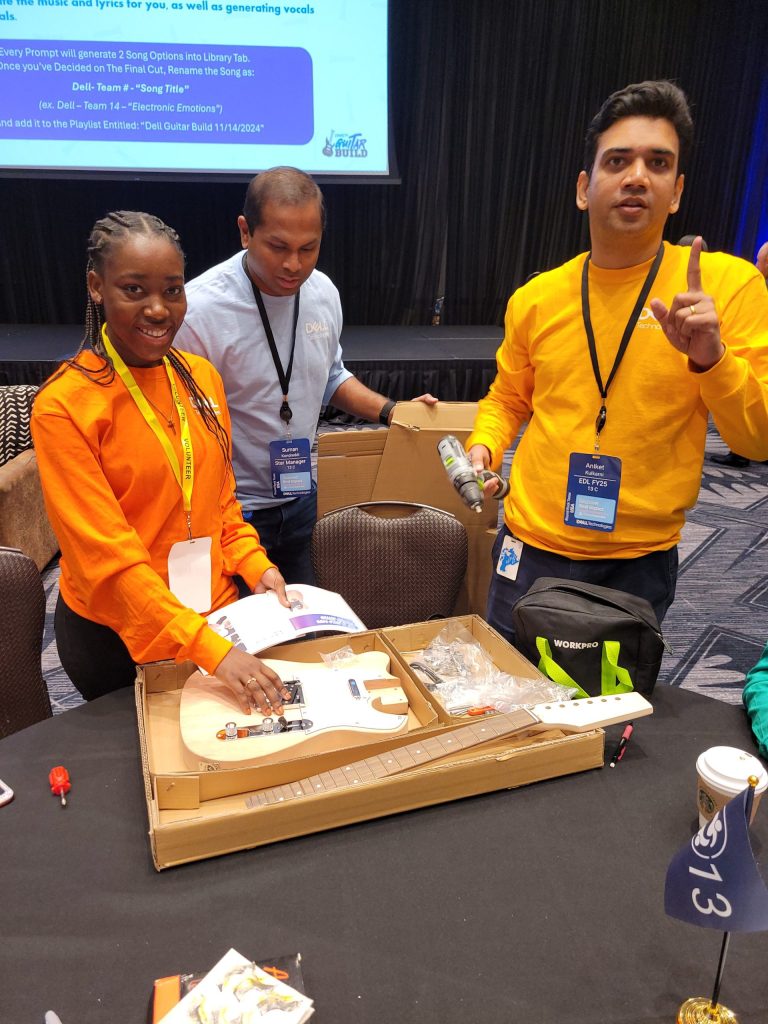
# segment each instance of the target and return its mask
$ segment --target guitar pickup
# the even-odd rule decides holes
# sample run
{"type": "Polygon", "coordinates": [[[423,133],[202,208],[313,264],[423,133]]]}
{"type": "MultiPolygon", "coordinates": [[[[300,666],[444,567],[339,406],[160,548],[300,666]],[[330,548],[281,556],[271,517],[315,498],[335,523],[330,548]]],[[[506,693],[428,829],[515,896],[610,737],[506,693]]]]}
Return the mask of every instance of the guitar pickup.
{"type": "Polygon", "coordinates": [[[304,705],[304,701],[303,690],[301,681],[297,679],[289,680],[283,682],[283,686],[289,691],[290,696],[284,700],[284,706],[304,705]]]}

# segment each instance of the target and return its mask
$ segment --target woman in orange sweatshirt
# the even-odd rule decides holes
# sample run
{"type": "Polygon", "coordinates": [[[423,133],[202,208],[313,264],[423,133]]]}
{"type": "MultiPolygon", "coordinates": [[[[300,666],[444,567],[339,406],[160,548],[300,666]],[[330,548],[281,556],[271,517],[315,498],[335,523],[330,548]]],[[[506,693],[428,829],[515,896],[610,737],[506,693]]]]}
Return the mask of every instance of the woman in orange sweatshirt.
{"type": "Polygon", "coordinates": [[[285,690],[276,674],[255,657],[240,650],[208,626],[205,614],[238,599],[237,575],[254,591],[272,590],[287,607],[284,578],[267,557],[254,528],[244,522],[236,498],[231,462],[230,422],[221,379],[208,360],[173,349],[172,342],[185,316],[184,257],[175,231],[146,213],[119,211],[95,222],[88,248],[86,331],[81,348],[42,386],[33,408],[32,429],[47,509],[61,549],[60,595],[54,618],[61,664],[86,700],[133,682],[136,662],[189,659],[227,684],[246,713],[252,704],[280,713],[285,690]]]}

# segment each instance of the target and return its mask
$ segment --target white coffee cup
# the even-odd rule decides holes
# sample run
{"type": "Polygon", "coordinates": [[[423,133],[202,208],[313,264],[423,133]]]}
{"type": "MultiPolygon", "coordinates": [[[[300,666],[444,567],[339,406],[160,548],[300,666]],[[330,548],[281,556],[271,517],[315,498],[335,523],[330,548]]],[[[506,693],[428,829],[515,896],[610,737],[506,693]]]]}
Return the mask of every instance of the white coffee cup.
{"type": "Polygon", "coordinates": [[[725,746],[715,746],[703,752],[698,758],[696,764],[698,779],[697,804],[699,815],[699,827],[704,827],[721,808],[747,786],[749,777],[753,775],[757,777],[758,781],[755,791],[752,812],[753,819],[763,792],[768,788],[768,773],[760,761],[752,755],[737,748],[725,746]]]}

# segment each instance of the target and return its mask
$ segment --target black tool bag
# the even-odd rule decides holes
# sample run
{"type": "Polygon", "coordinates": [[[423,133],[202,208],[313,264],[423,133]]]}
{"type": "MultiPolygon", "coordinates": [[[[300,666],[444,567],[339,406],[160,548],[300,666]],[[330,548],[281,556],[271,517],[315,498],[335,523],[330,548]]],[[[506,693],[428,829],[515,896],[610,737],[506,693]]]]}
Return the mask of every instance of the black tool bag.
{"type": "Polygon", "coordinates": [[[655,612],[647,600],[621,591],[582,582],[546,577],[539,579],[513,607],[512,620],[518,649],[552,681],[580,689],[578,696],[592,696],[635,690],[646,695],[652,691],[658,675],[665,645],[655,612]]]}

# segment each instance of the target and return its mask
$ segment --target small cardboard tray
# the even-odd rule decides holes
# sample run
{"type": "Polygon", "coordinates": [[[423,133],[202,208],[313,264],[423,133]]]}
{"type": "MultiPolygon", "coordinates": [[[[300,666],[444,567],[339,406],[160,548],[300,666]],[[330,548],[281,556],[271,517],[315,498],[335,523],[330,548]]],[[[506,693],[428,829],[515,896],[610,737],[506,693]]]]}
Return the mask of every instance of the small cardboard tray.
{"type": "Polygon", "coordinates": [[[393,662],[412,674],[416,683],[422,688],[426,697],[435,707],[439,721],[444,725],[470,721],[469,716],[451,714],[440,701],[439,691],[429,691],[416,671],[410,668],[410,662],[416,660],[416,652],[422,651],[442,630],[452,625],[463,626],[480,645],[498,669],[511,675],[533,680],[546,680],[540,671],[478,615],[466,615],[439,620],[381,629],[382,638],[392,651],[393,662]]]}

